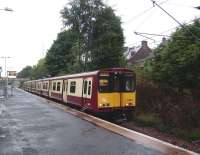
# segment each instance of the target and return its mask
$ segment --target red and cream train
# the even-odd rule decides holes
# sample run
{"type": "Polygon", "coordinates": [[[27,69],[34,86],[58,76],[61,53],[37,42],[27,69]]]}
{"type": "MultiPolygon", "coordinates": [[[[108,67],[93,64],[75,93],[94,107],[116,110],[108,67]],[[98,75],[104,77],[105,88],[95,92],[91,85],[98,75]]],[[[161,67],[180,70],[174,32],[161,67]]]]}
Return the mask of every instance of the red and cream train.
{"type": "Polygon", "coordinates": [[[104,69],[96,71],[77,74],[68,75],[36,80],[24,82],[23,89],[30,92],[43,96],[54,99],[64,102],[68,104],[75,105],[81,108],[86,109],[92,112],[99,113],[108,113],[118,111],[122,111],[127,114],[133,111],[136,104],[136,91],[135,86],[136,80],[134,72],[128,69],[124,68],[110,68],[108,69],[104,69]]]}

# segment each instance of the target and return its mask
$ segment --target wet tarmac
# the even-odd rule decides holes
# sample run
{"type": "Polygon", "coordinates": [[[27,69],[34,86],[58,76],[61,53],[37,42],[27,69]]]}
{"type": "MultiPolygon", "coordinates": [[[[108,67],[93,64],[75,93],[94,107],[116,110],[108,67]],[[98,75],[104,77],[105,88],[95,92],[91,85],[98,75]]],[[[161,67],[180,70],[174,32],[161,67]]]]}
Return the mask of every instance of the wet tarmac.
{"type": "Polygon", "coordinates": [[[147,148],[123,137],[110,132],[104,129],[100,128],[63,111],[49,104],[45,104],[46,101],[37,96],[30,94],[24,92],[19,90],[15,90],[15,96],[9,98],[9,100],[5,103],[1,102],[0,129],[0,155],[35,155],[42,154],[55,155],[99,155],[104,155],[108,154],[109,155],[123,154],[125,155],[134,154],[143,155],[141,154],[154,155],[160,155],[161,153],[157,151],[147,148]]]}
{"type": "Polygon", "coordinates": [[[148,147],[133,140],[131,140],[90,123],[60,109],[51,104],[48,104],[48,101],[39,97],[20,90],[16,90],[15,95],[9,98],[6,103],[0,102],[0,112],[0,155],[163,155],[162,152],[148,147]]]}

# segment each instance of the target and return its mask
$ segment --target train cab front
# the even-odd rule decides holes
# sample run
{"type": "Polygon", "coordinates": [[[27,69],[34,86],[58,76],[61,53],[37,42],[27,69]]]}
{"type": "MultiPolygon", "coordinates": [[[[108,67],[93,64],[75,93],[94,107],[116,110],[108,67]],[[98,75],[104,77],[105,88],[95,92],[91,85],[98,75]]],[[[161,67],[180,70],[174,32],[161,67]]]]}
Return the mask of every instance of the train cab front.
{"type": "Polygon", "coordinates": [[[130,70],[126,69],[112,69],[110,70],[103,70],[99,72],[98,77],[98,106],[98,111],[103,112],[125,111],[133,111],[136,104],[136,92],[135,88],[136,84],[136,80],[134,72],[130,70]]]}

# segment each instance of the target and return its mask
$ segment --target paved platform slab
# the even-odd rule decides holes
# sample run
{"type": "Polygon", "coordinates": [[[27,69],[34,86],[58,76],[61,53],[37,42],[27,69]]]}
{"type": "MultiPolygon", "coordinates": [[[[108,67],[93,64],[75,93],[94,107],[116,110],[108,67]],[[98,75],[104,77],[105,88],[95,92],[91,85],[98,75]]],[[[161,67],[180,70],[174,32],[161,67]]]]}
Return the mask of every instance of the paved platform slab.
{"type": "Polygon", "coordinates": [[[39,97],[20,90],[15,90],[15,95],[9,98],[5,104],[0,106],[3,108],[0,118],[0,155],[63,155],[133,155],[162,155],[162,153],[144,146],[126,138],[108,131],[108,130],[98,127],[90,123],[65,112],[49,104],[43,99],[39,97]]]}

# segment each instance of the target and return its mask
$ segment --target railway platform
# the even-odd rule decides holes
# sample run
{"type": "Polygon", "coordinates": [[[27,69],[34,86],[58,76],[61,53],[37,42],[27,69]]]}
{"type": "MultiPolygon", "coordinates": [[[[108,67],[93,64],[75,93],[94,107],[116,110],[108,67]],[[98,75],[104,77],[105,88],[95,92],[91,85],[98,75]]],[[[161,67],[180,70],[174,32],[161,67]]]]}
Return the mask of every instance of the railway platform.
{"type": "MultiPolygon", "coordinates": [[[[0,155],[161,155],[170,153],[165,151],[166,147],[156,149],[148,140],[146,144],[139,141],[127,137],[105,128],[101,125],[103,121],[99,121],[100,126],[92,122],[93,117],[84,119],[79,115],[74,112],[68,112],[69,110],[63,106],[59,107],[50,101],[23,91],[16,88],[14,96],[10,97],[6,102],[1,102],[0,111],[0,155]],[[150,146],[147,146],[149,142],[150,146]]],[[[177,151],[176,153],[181,155],[186,154],[194,154],[191,152],[177,151]]],[[[120,133],[125,131],[122,129],[117,129],[120,133]]],[[[107,127],[114,127],[108,122],[107,127]]],[[[98,123],[98,119],[94,121],[98,123]]],[[[125,134],[129,132],[126,130],[125,134]]],[[[144,140],[144,137],[140,138],[144,140]]]]}

